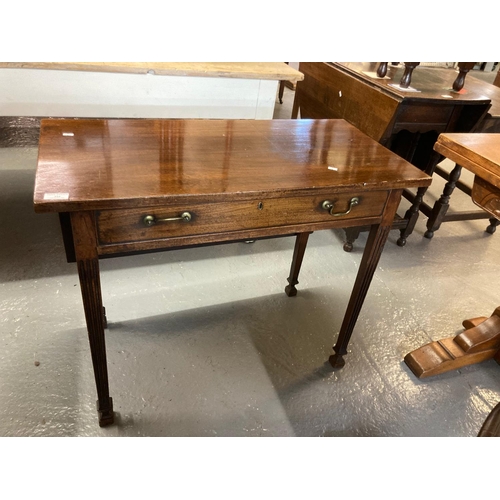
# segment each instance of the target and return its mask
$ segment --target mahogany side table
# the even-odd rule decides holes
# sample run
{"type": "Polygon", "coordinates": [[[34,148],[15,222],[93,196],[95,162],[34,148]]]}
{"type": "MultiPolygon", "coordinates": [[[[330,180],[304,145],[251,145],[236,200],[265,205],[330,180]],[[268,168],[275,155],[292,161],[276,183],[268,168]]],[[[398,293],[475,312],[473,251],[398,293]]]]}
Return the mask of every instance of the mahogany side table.
{"type": "Polygon", "coordinates": [[[33,206],[37,212],[55,212],[60,214],[68,260],[77,263],[98,397],[99,425],[113,424],[113,405],[109,390],[105,342],[106,322],[101,295],[99,257],[278,236],[295,236],[296,240],[286,294],[294,297],[309,234],[317,230],[367,225],[371,228],[352,293],[330,363],[335,368],[343,367],[348,344],[385,243],[404,188],[428,186],[432,180],[429,176],[342,120],[160,120],[42,119],[33,206]]]}

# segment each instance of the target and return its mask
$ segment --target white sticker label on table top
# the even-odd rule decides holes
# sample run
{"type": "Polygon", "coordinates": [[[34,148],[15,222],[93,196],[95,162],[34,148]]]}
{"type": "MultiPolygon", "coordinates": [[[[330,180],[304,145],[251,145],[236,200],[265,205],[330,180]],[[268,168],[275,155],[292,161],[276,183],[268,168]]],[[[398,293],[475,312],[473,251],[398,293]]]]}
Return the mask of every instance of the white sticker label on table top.
{"type": "Polygon", "coordinates": [[[44,193],[44,195],[43,199],[46,200],[68,200],[69,198],[69,193],[44,193]]]}

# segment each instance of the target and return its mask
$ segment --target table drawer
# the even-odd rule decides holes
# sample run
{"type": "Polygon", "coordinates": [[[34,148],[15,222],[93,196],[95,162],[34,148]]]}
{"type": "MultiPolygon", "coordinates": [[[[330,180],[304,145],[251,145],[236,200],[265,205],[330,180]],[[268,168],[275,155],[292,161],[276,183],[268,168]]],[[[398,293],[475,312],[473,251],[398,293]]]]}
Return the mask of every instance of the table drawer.
{"type": "Polygon", "coordinates": [[[373,217],[381,215],[388,194],[385,190],[367,193],[333,194],[329,196],[304,196],[244,201],[221,202],[201,204],[186,204],[163,207],[157,207],[100,211],[97,215],[98,238],[101,244],[110,244],[217,233],[309,223],[358,218],[373,217]],[[333,202],[333,209],[322,208],[325,201],[333,202]],[[330,210],[335,214],[346,213],[351,205],[351,211],[344,215],[331,215],[330,210]],[[350,203],[353,198],[358,202],[350,203]]]}
{"type": "Polygon", "coordinates": [[[439,105],[435,103],[429,104],[414,103],[410,105],[401,105],[401,106],[398,112],[396,121],[399,123],[411,123],[434,124],[446,124],[448,123],[454,108],[454,104],[444,105],[439,105]]]}
{"type": "Polygon", "coordinates": [[[477,176],[475,176],[472,192],[472,198],[473,202],[496,218],[500,220],[500,188],[497,187],[477,176]]]}

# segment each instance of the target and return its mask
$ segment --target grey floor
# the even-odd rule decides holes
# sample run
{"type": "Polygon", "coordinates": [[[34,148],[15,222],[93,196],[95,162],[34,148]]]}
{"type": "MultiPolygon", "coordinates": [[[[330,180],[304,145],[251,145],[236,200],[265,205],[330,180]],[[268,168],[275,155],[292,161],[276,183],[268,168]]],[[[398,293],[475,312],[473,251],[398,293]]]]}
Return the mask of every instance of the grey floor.
{"type": "MultiPolygon", "coordinates": [[[[405,354],[425,343],[461,332],[462,319],[490,314],[500,303],[500,234],[485,234],[486,221],[446,223],[431,241],[423,237],[426,219],[422,217],[404,249],[395,244],[399,232],[391,232],[353,336],[344,369],[333,372],[326,363],[339,329],[367,237],[363,233],[351,254],[342,251],[343,231],[323,231],[312,234],[302,268],[298,296],[290,299],[284,293],[294,241],[287,238],[101,260],[103,296],[108,315],[107,346],[111,393],[117,414],[117,425],[100,429],[96,420],[94,382],[75,264],[66,263],[56,215],[35,215],[31,204],[37,153],[35,146],[13,147],[0,147],[0,345],[0,436],[475,436],[490,410],[500,401],[500,367],[492,360],[428,379],[417,380],[402,361],[405,354]]],[[[289,118],[294,92],[286,88],[284,105],[276,104],[276,118],[289,118]]],[[[452,198],[452,211],[474,207],[468,198],[458,191],[452,198]]],[[[445,182],[437,177],[427,196],[428,203],[439,195],[445,182]]]]}

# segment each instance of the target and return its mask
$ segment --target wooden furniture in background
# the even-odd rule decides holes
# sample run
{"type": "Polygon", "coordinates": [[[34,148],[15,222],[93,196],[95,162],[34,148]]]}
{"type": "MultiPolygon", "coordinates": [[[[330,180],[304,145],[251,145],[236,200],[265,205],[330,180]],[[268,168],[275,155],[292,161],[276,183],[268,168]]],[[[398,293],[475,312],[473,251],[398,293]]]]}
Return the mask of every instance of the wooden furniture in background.
{"type": "MultiPolygon", "coordinates": [[[[404,360],[413,373],[419,378],[440,374],[493,358],[500,365],[500,307],[497,307],[490,317],[478,317],[463,321],[464,332],[456,336],[429,343],[407,354],[404,360]]],[[[444,134],[438,138],[435,148],[440,153],[468,169],[475,174],[472,196],[473,202],[500,221],[500,134],[444,134]]],[[[478,437],[500,437],[500,403],[494,407],[479,430],[478,437]]]]}
{"type": "Polygon", "coordinates": [[[497,69],[497,73],[495,78],[493,82],[493,85],[500,87],[500,71],[498,70],[497,69]]]}
{"type": "Polygon", "coordinates": [[[282,62],[203,63],[133,62],[63,62],[57,63],[31,62],[15,63],[0,63],[0,116],[51,117],[156,118],[222,118],[272,119],[279,81],[295,82],[302,79],[303,74],[282,62]]]}
{"type": "Polygon", "coordinates": [[[483,317],[464,320],[463,324],[465,331],[457,335],[429,343],[407,354],[404,358],[405,362],[417,378],[424,378],[437,375],[466,366],[484,361],[493,358],[500,362],[500,306],[493,313],[489,318],[483,317]]]}
{"type": "MultiPolygon", "coordinates": [[[[483,317],[466,320],[462,323],[466,330],[459,335],[430,343],[406,355],[405,361],[415,375],[420,378],[435,375],[493,358],[500,362],[500,306],[489,318],[483,317]]],[[[436,151],[475,174],[472,196],[473,201],[496,220],[500,220],[500,134],[442,134],[435,145],[436,151]]]]}
{"type": "MultiPolygon", "coordinates": [[[[371,137],[430,175],[435,172],[444,177],[449,175],[436,165],[443,158],[432,149],[439,134],[443,132],[471,132],[477,129],[488,114],[492,100],[500,101],[500,89],[468,76],[466,89],[458,92],[452,90],[455,73],[450,69],[418,67],[412,74],[411,90],[400,89],[399,83],[405,71],[403,67],[388,65],[386,78],[377,77],[378,63],[339,63],[331,62],[309,63],[299,64],[299,71],[304,74],[304,79],[297,84],[292,114],[292,118],[297,118],[299,113],[301,118],[343,118],[371,137]]],[[[430,238],[442,222],[488,218],[482,210],[457,215],[444,213],[440,205],[428,206],[423,200],[427,187],[422,187],[414,194],[406,190],[404,195],[412,204],[403,217],[396,217],[392,228],[401,230],[398,245],[403,246],[414,228],[420,212],[428,217],[426,237],[430,238]]],[[[346,233],[345,251],[351,251],[355,240],[363,228],[351,228],[346,233]]],[[[461,189],[465,187],[460,183],[455,183],[461,189]]]]}
{"type": "Polygon", "coordinates": [[[105,344],[105,322],[100,285],[99,258],[147,251],[269,237],[297,235],[286,294],[294,296],[309,233],[318,230],[369,224],[371,229],[330,364],[336,368],[342,367],[350,338],[376,268],[404,188],[430,185],[431,178],[342,120],[74,120],[42,120],[34,197],[35,211],[68,214],[65,237],[69,260],[75,259],[77,263],[97,389],[100,426],[113,423],[113,406],[109,391],[105,344]]]}

